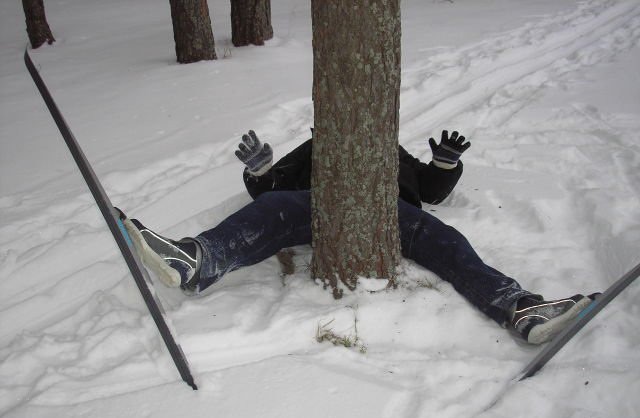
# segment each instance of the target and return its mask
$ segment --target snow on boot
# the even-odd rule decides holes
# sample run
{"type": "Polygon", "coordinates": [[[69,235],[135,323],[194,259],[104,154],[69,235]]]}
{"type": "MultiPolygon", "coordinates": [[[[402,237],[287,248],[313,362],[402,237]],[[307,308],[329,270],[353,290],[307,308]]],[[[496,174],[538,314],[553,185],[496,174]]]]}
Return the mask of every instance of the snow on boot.
{"type": "Polygon", "coordinates": [[[550,301],[540,300],[534,298],[526,297],[519,300],[511,320],[511,326],[523,339],[532,344],[541,344],[550,340],[564,329],[570,321],[579,315],[581,311],[589,305],[597,294],[586,296],[579,294],[569,298],[550,301]]]}
{"type": "Polygon", "coordinates": [[[194,290],[198,284],[202,257],[200,245],[194,240],[190,238],[185,238],[179,241],[175,241],[160,235],[146,227],[139,220],[127,218],[120,210],[122,222],[132,239],[134,245],[144,264],[168,287],[180,287],[184,289],[194,290]]]}

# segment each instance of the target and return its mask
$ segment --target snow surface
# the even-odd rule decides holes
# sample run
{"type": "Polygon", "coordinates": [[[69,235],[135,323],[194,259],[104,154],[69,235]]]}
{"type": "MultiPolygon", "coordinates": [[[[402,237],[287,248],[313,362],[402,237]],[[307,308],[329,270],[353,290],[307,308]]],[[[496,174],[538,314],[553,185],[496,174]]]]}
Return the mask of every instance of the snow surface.
{"type": "MultiPolygon", "coordinates": [[[[21,61],[27,39],[19,1],[0,1],[0,414],[11,417],[436,417],[635,417],[640,409],[640,302],[637,282],[609,305],[535,377],[516,384],[511,381],[540,349],[523,345],[464,301],[449,285],[416,265],[405,263],[401,286],[393,292],[368,292],[364,288],[337,301],[308,277],[309,247],[296,248],[297,274],[282,278],[275,258],[228,275],[202,297],[189,298],[176,291],[156,285],[201,390],[193,391],[180,379],[112,239],[21,61]],[[319,328],[358,341],[363,349],[339,347],[315,341],[319,328]]],[[[523,286],[551,298],[604,289],[640,260],[640,3],[636,0],[403,0],[403,67],[400,141],[413,154],[430,159],[426,139],[445,128],[462,130],[474,144],[464,156],[465,174],[452,196],[439,206],[424,208],[463,231],[486,261],[519,280],[523,286]]],[[[114,204],[168,236],[194,235],[251,201],[241,182],[241,166],[232,152],[241,134],[251,128],[274,146],[277,159],[308,137],[313,115],[311,100],[312,58],[309,1],[272,0],[275,38],[262,47],[231,47],[228,0],[209,0],[219,56],[225,59],[188,65],[175,64],[169,4],[150,0],[45,0],[47,16],[57,42],[33,52],[33,58],[114,204]]]]}

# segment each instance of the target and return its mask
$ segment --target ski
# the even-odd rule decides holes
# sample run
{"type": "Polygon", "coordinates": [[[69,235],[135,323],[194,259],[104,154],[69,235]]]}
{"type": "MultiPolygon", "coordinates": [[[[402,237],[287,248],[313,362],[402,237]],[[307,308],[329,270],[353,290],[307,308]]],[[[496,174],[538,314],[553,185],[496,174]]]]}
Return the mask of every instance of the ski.
{"type": "Polygon", "coordinates": [[[640,264],[638,264],[614,283],[601,295],[597,297],[574,319],[572,323],[568,326],[549,343],[522,371],[519,380],[523,380],[534,375],[569,341],[599,312],[637,278],[640,276],[640,264]]]}
{"type": "Polygon", "coordinates": [[[171,356],[181,377],[194,390],[198,390],[191,373],[187,361],[181,348],[177,343],[165,319],[165,312],[155,293],[150,290],[151,283],[147,272],[133,248],[133,244],[117,212],[112,205],[107,195],[51,95],[28,53],[28,49],[25,49],[24,58],[25,64],[50,113],[55,122],[100,210],[126,262],[144,301],[171,356]]]}

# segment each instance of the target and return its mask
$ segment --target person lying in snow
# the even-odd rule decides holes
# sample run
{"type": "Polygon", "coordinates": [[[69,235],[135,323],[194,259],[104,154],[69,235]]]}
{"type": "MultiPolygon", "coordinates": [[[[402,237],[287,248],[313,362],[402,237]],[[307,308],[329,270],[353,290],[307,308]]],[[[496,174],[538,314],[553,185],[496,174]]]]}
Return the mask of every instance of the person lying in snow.
{"type": "MultiPolygon", "coordinates": [[[[272,152],[268,144],[262,145],[255,134],[250,132],[243,140],[237,155],[246,165],[245,180],[255,200],[231,215],[214,227],[194,237],[188,237],[177,241],[161,236],[145,226],[138,220],[128,218],[121,212],[120,216],[142,260],[166,286],[181,288],[187,295],[200,293],[219,280],[227,273],[245,266],[253,265],[276,254],[281,249],[311,243],[311,207],[309,190],[297,190],[306,184],[295,179],[281,178],[282,173],[294,174],[300,172],[282,162],[292,154],[311,156],[306,149],[311,143],[306,143],[271,167],[272,152]],[[285,186],[296,190],[282,190],[285,186]]],[[[397,202],[402,255],[434,273],[452,284],[455,289],[473,305],[500,325],[510,329],[529,343],[540,344],[548,341],[556,335],[591,302],[597,294],[586,296],[579,294],[563,299],[547,301],[540,295],[524,290],[516,280],[485,264],[462,234],[413,204],[406,202],[401,195],[397,202]]],[[[454,170],[460,165],[459,156],[470,146],[454,132],[449,138],[445,131],[440,145],[430,138],[434,159],[431,164],[442,170],[454,170]],[[444,156],[449,167],[437,167],[436,161],[444,156]]],[[[451,190],[460,176],[455,173],[445,189],[451,190]]],[[[427,165],[418,161],[415,165],[419,174],[427,165]]],[[[440,187],[420,184],[417,190],[440,187]]],[[[299,160],[303,166],[310,163],[303,158],[299,160]]],[[[446,178],[446,173],[441,173],[434,178],[446,178]]],[[[445,196],[439,195],[433,202],[441,201],[445,196]]]]}
{"type": "MultiPolygon", "coordinates": [[[[439,204],[451,193],[463,173],[463,164],[459,159],[462,153],[470,147],[470,143],[455,130],[450,137],[445,129],[442,133],[440,145],[431,137],[429,141],[433,156],[432,161],[427,165],[410,154],[399,145],[399,169],[398,173],[399,197],[404,201],[420,208],[422,202],[430,204],[439,204]]],[[[264,192],[280,190],[310,190],[312,139],[307,140],[272,166],[272,149],[266,142],[263,146],[253,130],[247,134],[242,137],[242,142],[235,154],[246,166],[243,173],[243,179],[248,192],[254,199],[264,192]]]]}

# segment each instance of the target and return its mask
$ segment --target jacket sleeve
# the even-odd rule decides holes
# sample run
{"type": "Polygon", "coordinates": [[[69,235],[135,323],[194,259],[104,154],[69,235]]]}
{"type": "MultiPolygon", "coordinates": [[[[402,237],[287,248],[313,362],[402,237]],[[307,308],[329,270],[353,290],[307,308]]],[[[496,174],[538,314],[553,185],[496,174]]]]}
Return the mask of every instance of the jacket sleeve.
{"type": "Polygon", "coordinates": [[[292,190],[310,190],[311,162],[311,154],[312,148],[311,139],[309,139],[286,155],[277,162],[263,176],[252,176],[245,167],[243,174],[243,179],[248,192],[254,200],[261,194],[269,191],[292,190]]]}
{"type": "Polygon", "coordinates": [[[431,162],[428,164],[422,162],[414,157],[401,147],[399,147],[400,163],[405,165],[411,169],[417,179],[420,197],[421,201],[431,204],[439,204],[449,195],[456,185],[462,174],[463,170],[463,164],[460,160],[454,169],[444,169],[437,167],[431,162]]]}

